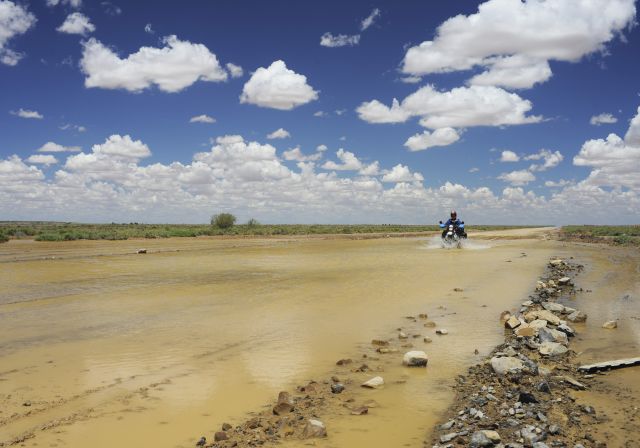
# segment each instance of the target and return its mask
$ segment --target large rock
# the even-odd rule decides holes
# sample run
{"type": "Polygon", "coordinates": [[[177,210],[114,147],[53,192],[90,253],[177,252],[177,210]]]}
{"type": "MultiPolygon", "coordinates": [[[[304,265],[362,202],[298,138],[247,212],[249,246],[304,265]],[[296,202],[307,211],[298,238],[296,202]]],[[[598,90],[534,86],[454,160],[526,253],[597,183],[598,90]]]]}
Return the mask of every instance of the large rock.
{"type": "Polygon", "coordinates": [[[543,319],[535,319],[529,323],[529,326],[537,331],[538,331],[542,328],[546,328],[548,321],[543,319]]]}
{"type": "Polygon", "coordinates": [[[537,334],[537,330],[527,324],[526,325],[522,325],[516,329],[515,334],[520,337],[531,337],[536,335],[537,334]]]}
{"type": "Polygon", "coordinates": [[[563,313],[565,309],[566,308],[562,305],[554,302],[543,302],[542,305],[544,309],[548,311],[553,312],[563,313]]]}
{"type": "Polygon", "coordinates": [[[551,312],[545,309],[546,310],[541,310],[535,311],[537,320],[538,319],[545,320],[554,325],[559,325],[560,323],[560,318],[551,312]]]}
{"type": "Polygon", "coordinates": [[[403,365],[410,367],[426,367],[428,362],[428,358],[427,354],[423,351],[410,351],[405,353],[403,359],[403,365]]]}
{"type": "Polygon", "coordinates": [[[470,446],[473,448],[486,447],[490,447],[500,442],[501,439],[499,435],[496,431],[488,430],[481,430],[473,433],[470,442],[470,446]]]}
{"type": "Polygon", "coordinates": [[[319,438],[326,437],[327,433],[325,425],[321,421],[314,419],[309,419],[303,431],[302,437],[306,439],[311,438],[319,438]]]}
{"type": "Polygon", "coordinates": [[[505,327],[509,329],[513,329],[521,325],[521,323],[519,319],[514,316],[512,316],[507,320],[505,322],[505,327]]]}
{"type": "Polygon", "coordinates": [[[555,342],[542,342],[539,347],[538,350],[541,355],[548,356],[557,356],[562,355],[566,353],[568,349],[563,345],[559,343],[555,342]]]}
{"type": "Polygon", "coordinates": [[[615,321],[606,321],[602,326],[602,328],[607,329],[616,329],[617,327],[617,322],[615,321]]]}
{"type": "Polygon", "coordinates": [[[562,325],[557,326],[557,330],[561,331],[568,335],[569,336],[573,336],[575,335],[575,331],[572,328],[565,324],[560,324],[562,325]]]}
{"type": "Polygon", "coordinates": [[[273,408],[273,414],[281,416],[289,413],[294,410],[294,404],[293,400],[287,391],[280,392],[278,397],[277,404],[273,408]]]}
{"type": "Polygon", "coordinates": [[[568,337],[566,333],[553,329],[547,327],[539,329],[538,336],[541,342],[556,342],[564,345],[568,345],[568,337]]]}
{"type": "Polygon", "coordinates": [[[577,310],[567,316],[567,319],[572,322],[577,323],[585,322],[587,318],[587,315],[581,311],[577,310]]]}
{"type": "Polygon", "coordinates": [[[563,285],[567,285],[571,283],[571,279],[568,277],[563,277],[559,279],[558,280],[558,284],[563,285]]]}
{"type": "Polygon", "coordinates": [[[524,367],[524,363],[520,359],[513,357],[493,357],[490,361],[492,367],[495,373],[499,375],[504,375],[510,372],[520,372],[524,367]]]}
{"type": "Polygon", "coordinates": [[[384,381],[382,377],[378,376],[377,376],[370,379],[361,385],[363,387],[367,388],[376,389],[380,388],[384,385],[384,381]]]}

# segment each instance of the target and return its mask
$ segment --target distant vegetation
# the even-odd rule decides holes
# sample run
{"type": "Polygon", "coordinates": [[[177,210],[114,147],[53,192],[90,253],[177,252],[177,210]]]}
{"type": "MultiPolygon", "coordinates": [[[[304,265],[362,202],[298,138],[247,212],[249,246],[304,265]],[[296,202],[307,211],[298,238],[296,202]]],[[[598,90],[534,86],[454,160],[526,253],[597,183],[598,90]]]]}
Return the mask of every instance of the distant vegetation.
{"type": "MultiPolygon", "coordinates": [[[[44,222],[0,222],[0,235],[5,235],[12,238],[34,238],[39,241],[67,241],[83,239],[90,240],[123,240],[131,238],[158,238],[181,237],[214,236],[220,235],[237,236],[317,235],[322,234],[416,233],[440,231],[437,225],[339,225],[261,224],[253,219],[246,224],[237,224],[227,228],[210,225],[140,224],[136,223],[122,224],[91,224],[44,222]]],[[[471,230],[497,230],[513,228],[521,228],[525,226],[493,226],[479,225],[470,227],[471,230]]]]}
{"type": "Polygon", "coordinates": [[[234,226],[234,225],[237,220],[235,216],[229,213],[223,213],[212,216],[211,221],[211,225],[220,229],[228,229],[234,226]]]}
{"type": "Polygon", "coordinates": [[[0,232],[0,243],[8,242],[9,238],[4,232],[0,232]]]}
{"type": "Polygon", "coordinates": [[[577,240],[589,242],[599,242],[618,245],[627,245],[640,246],[640,225],[630,225],[626,226],[564,226],[561,230],[561,238],[568,240],[577,240]]]}

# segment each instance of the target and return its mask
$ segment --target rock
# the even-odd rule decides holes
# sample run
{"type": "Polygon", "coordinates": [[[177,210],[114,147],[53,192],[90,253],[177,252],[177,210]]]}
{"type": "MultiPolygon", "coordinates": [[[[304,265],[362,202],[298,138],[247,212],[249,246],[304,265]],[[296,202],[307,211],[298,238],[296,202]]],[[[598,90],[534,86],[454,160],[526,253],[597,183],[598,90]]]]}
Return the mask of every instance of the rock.
{"type": "Polygon", "coordinates": [[[383,354],[399,352],[397,348],[384,347],[378,347],[376,350],[377,352],[383,354]]]}
{"type": "Polygon", "coordinates": [[[287,391],[280,392],[278,397],[277,404],[273,408],[273,414],[281,416],[289,413],[294,410],[294,405],[293,400],[287,391]]]}
{"type": "Polygon", "coordinates": [[[561,428],[557,425],[555,424],[553,424],[548,427],[548,432],[553,435],[559,434],[561,432],[561,428]]]}
{"type": "Polygon", "coordinates": [[[562,355],[566,353],[568,349],[563,345],[559,343],[553,342],[547,342],[540,343],[540,346],[538,350],[541,355],[548,356],[557,356],[562,355]]]}
{"type": "Polygon", "coordinates": [[[550,265],[556,267],[560,266],[565,262],[561,259],[551,259],[549,263],[550,265]]]}
{"type": "Polygon", "coordinates": [[[494,357],[490,360],[493,371],[499,375],[504,375],[509,372],[520,372],[524,367],[524,363],[520,360],[516,358],[512,357],[494,357]]]}
{"type": "Polygon", "coordinates": [[[204,447],[206,443],[206,437],[202,436],[198,441],[196,444],[197,447],[204,447]]]}
{"type": "Polygon", "coordinates": [[[549,311],[545,309],[546,310],[540,310],[532,312],[535,313],[537,319],[545,320],[554,325],[559,325],[560,323],[560,319],[556,315],[549,311]]]}
{"type": "Polygon", "coordinates": [[[617,322],[615,321],[606,321],[602,326],[602,328],[607,329],[616,329],[617,327],[617,322]]]}
{"type": "Polygon", "coordinates": [[[575,335],[575,331],[572,328],[565,324],[561,324],[557,326],[557,330],[561,331],[569,336],[573,336],[575,335]]]}
{"type": "Polygon", "coordinates": [[[579,390],[584,390],[587,388],[586,386],[575,379],[569,376],[563,376],[559,378],[561,379],[575,388],[579,390]]]}
{"type": "Polygon", "coordinates": [[[521,403],[525,404],[538,403],[538,401],[533,394],[532,394],[528,392],[520,392],[519,395],[518,401],[521,403]]]}
{"type": "Polygon", "coordinates": [[[350,359],[341,359],[336,362],[336,365],[342,366],[343,365],[351,364],[353,361],[350,359]]]}
{"type": "Polygon", "coordinates": [[[451,441],[457,437],[458,435],[458,433],[454,433],[451,433],[440,436],[440,438],[439,438],[441,443],[447,443],[451,441]]]}
{"type": "Polygon", "coordinates": [[[436,334],[441,335],[446,335],[448,334],[448,330],[443,328],[442,329],[438,329],[436,330],[436,334]]]}
{"type": "Polygon", "coordinates": [[[319,438],[326,437],[327,433],[325,425],[319,420],[313,419],[309,419],[302,433],[302,437],[306,439],[311,438],[319,438]]]}
{"type": "Polygon", "coordinates": [[[564,345],[568,345],[568,336],[564,332],[553,329],[547,328],[541,328],[538,333],[538,336],[541,342],[555,342],[560,343],[564,345]]]}
{"type": "Polygon", "coordinates": [[[587,318],[586,314],[578,310],[577,310],[567,316],[567,319],[572,322],[577,323],[585,322],[587,318]]]}
{"type": "Polygon", "coordinates": [[[530,337],[535,336],[537,332],[536,329],[531,327],[528,325],[529,324],[518,327],[515,332],[516,336],[521,337],[530,337]]]}
{"type": "Polygon", "coordinates": [[[521,325],[521,323],[519,319],[514,316],[511,316],[505,323],[505,327],[511,329],[513,329],[521,325]]]}
{"type": "Polygon", "coordinates": [[[536,389],[541,392],[547,393],[551,393],[551,389],[548,382],[546,381],[542,381],[536,385],[536,389]]]}
{"type": "Polygon", "coordinates": [[[371,341],[371,344],[377,346],[388,346],[389,344],[389,342],[384,340],[379,340],[375,339],[371,341]]]}
{"type": "Polygon", "coordinates": [[[214,434],[214,439],[216,442],[226,440],[228,439],[228,436],[226,432],[224,431],[219,431],[214,434]]]}
{"type": "Polygon", "coordinates": [[[505,355],[511,357],[517,356],[518,353],[517,352],[513,347],[509,346],[504,350],[505,355]]]}
{"type": "Polygon", "coordinates": [[[499,443],[501,439],[499,435],[496,431],[488,430],[481,430],[473,433],[470,442],[470,447],[474,448],[483,447],[489,447],[499,443]]]}
{"type": "Polygon", "coordinates": [[[458,287],[457,287],[453,289],[453,291],[458,292],[463,292],[463,289],[458,287]]]}
{"type": "Polygon", "coordinates": [[[426,367],[428,362],[428,358],[427,354],[423,351],[410,351],[404,354],[402,363],[406,366],[411,367],[426,367]]]}
{"type": "Polygon", "coordinates": [[[428,318],[428,314],[426,313],[421,313],[417,316],[421,319],[426,319],[428,318]]]}
{"type": "Polygon", "coordinates": [[[432,328],[436,326],[436,323],[432,321],[428,321],[424,323],[424,327],[427,327],[432,328]]]}
{"type": "Polygon", "coordinates": [[[559,279],[558,280],[558,284],[561,285],[567,285],[571,283],[571,279],[568,277],[563,277],[559,279]]]}
{"type": "Polygon", "coordinates": [[[340,394],[341,392],[345,390],[345,386],[341,383],[333,383],[335,384],[331,384],[331,392],[334,394],[340,394]]]}
{"type": "Polygon", "coordinates": [[[426,343],[431,343],[432,341],[433,340],[429,337],[424,337],[423,341],[426,343]]]}
{"type": "Polygon", "coordinates": [[[355,408],[351,410],[351,415],[363,415],[368,414],[368,407],[364,406],[360,406],[362,407],[355,408]]]}
{"type": "Polygon", "coordinates": [[[511,318],[512,316],[511,312],[509,311],[503,311],[500,315],[500,320],[501,322],[505,322],[511,318]]]}
{"type": "Polygon", "coordinates": [[[533,442],[532,448],[549,448],[548,445],[543,442],[535,442],[534,444],[533,442]]]}
{"type": "Polygon", "coordinates": [[[443,430],[448,430],[452,428],[455,424],[455,420],[449,420],[449,421],[441,425],[440,424],[440,429],[443,430]]]}
{"type": "Polygon", "coordinates": [[[543,436],[535,431],[535,427],[531,425],[527,425],[520,430],[521,437],[524,441],[524,445],[530,447],[536,442],[542,440],[543,436]]]}
{"type": "Polygon", "coordinates": [[[547,320],[541,319],[535,319],[529,323],[529,327],[533,328],[534,330],[538,330],[547,326],[547,320]]]}
{"type": "Polygon", "coordinates": [[[224,431],[228,431],[232,429],[232,425],[228,423],[223,423],[222,426],[222,430],[224,431]]]}
{"type": "Polygon", "coordinates": [[[563,313],[565,308],[563,305],[553,302],[543,302],[542,305],[544,309],[548,311],[553,312],[563,313]]]}
{"type": "Polygon", "coordinates": [[[398,333],[398,338],[401,339],[407,339],[408,337],[409,336],[405,333],[401,331],[401,332],[398,333]]]}
{"type": "Polygon", "coordinates": [[[142,248],[137,250],[137,254],[145,254],[147,253],[147,249],[142,248]]]}
{"type": "Polygon", "coordinates": [[[380,388],[384,385],[384,381],[382,377],[378,376],[377,376],[370,379],[361,385],[363,387],[367,388],[376,389],[380,388]]]}

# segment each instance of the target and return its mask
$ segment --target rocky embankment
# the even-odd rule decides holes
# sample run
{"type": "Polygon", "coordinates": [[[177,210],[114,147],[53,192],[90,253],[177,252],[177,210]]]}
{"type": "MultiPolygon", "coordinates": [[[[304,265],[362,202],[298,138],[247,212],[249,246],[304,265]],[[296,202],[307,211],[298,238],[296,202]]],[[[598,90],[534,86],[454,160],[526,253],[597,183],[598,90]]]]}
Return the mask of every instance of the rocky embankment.
{"type": "Polygon", "coordinates": [[[578,310],[562,305],[558,301],[575,293],[572,279],[583,267],[567,260],[551,259],[544,277],[538,282],[535,294],[525,301],[517,313],[503,312],[499,319],[505,327],[505,342],[496,348],[484,362],[471,367],[466,375],[457,377],[455,403],[434,433],[432,440],[425,443],[436,448],[448,448],[456,446],[517,448],[524,447],[542,448],[551,447],[605,447],[606,442],[592,437],[590,428],[601,420],[594,407],[574,397],[574,391],[587,389],[596,380],[594,375],[579,373],[574,362],[575,354],[570,348],[571,339],[588,316],[578,310]]]}

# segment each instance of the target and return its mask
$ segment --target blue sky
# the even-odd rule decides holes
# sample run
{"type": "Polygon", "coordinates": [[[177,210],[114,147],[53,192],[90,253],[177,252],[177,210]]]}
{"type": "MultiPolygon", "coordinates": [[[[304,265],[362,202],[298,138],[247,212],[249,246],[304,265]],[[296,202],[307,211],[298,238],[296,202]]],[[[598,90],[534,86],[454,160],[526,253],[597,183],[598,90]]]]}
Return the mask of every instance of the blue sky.
{"type": "Polygon", "coordinates": [[[547,1],[491,0],[484,2],[259,2],[255,1],[115,2],[80,0],[0,1],[0,219],[44,219],[88,221],[205,222],[212,213],[229,210],[244,220],[253,217],[265,222],[433,222],[455,208],[471,223],[638,223],[640,214],[640,30],[635,24],[637,3],[631,0],[547,1]]]}

